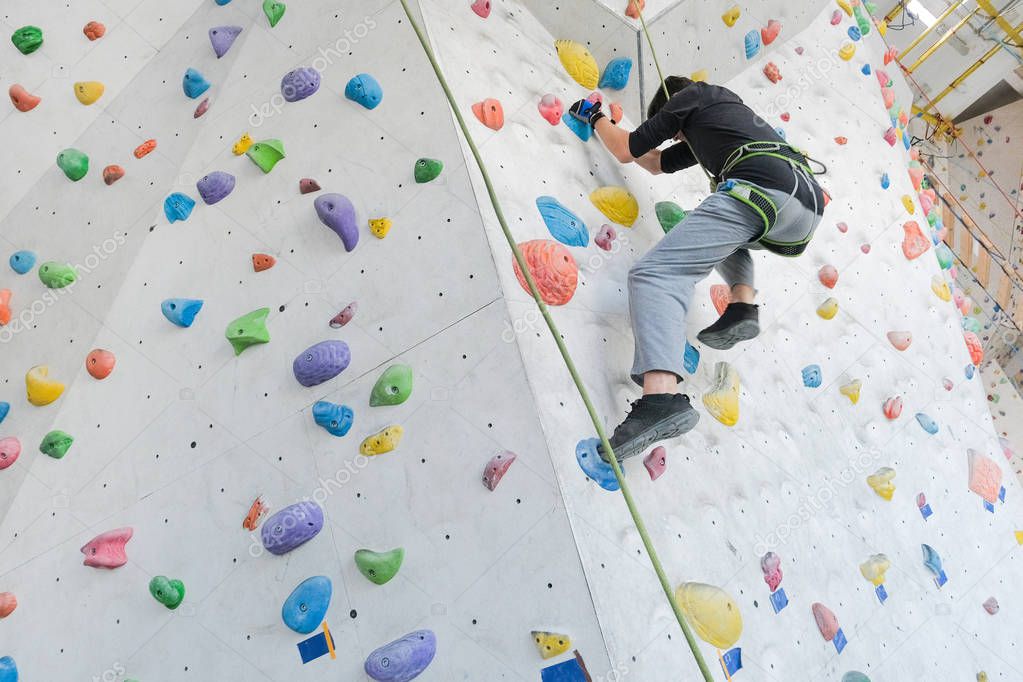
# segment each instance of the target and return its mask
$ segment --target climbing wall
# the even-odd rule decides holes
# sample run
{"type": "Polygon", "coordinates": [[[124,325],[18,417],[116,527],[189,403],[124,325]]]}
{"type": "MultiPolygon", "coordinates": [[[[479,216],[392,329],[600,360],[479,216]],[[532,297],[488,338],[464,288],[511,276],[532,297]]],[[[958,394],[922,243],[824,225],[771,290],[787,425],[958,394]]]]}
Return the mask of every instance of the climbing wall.
{"type": "MultiPolygon", "coordinates": [[[[721,587],[742,611],[740,680],[838,680],[855,669],[875,680],[912,679],[1018,679],[1017,583],[1023,571],[1018,543],[1019,485],[1009,472],[963,332],[944,251],[933,246],[911,261],[903,252],[904,222],[916,220],[925,234],[940,227],[940,207],[924,211],[907,171],[911,160],[902,140],[910,92],[893,66],[886,69],[877,30],[851,43],[852,20],[831,3],[819,6],[807,29],[782,34],[726,83],[829,168],[822,181],[834,197],[807,255],[795,261],[757,255],[763,332],[757,340],[727,353],[699,346],[700,364],[682,385],[703,415],[695,431],[667,444],[666,473],[652,481],[639,458],[626,463],[627,477],[673,585],[692,580],[721,587]],[[718,362],[727,362],[740,376],[738,423],[728,428],[703,407],[718,362]],[[1002,473],[1006,496],[990,504],[969,489],[968,450],[972,449],[1002,473]],[[860,569],[876,553],[888,557],[884,602],[860,569]],[[770,551],[779,558],[787,604],[767,586],[760,560],[770,551]],[[848,643],[839,654],[828,617],[819,632],[811,606],[828,606],[848,643]],[[923,543],[936,550],[947,580],[940,588],[922,560],[923,543]],[[828,264],[839,272],[833,291],[822,285],[817,271],[828,264]],[[877,71],[896,98],[887,113],[877,71]],[[894,472],[894,491],[867,478],[894,472]],[[762,72],[770,61],[784,78],[773,85],[762,72]],[[803,370],[818,365],[822,383],[804,382],[803,370]],[[885,401],[901,397],[902,415],[882,410],[885,401]],[[847,42],[856,48],[848,62],[838,54],[847,42]]],[[[552,195],[585,222],[592,237],[609,221],[587,196],[600,186],[624,186],[639,200],[639,220],[604,251],[593,244],[569,249],[580,273],[573,299],[552,313],[608,428],[619,423],[637,392],[628,377],[632,347],[625,292],[628,267],[662,236],[653,203],[670,199],[691,210],[707,192],[699,170],[658,178],[616,163],[593,141],[584,144],[563,126],[550,127],[536,112],[536,101],[549,92],[567,104],[590,94],[563,71],[551,43],[560,38],[586,43],[600,68],[618,54],[586,35],[550,30],[540,19],[499,4],[486,22],[448,3],[427,2],[427,19],[463,113],[488,96],[503,100],[506,123],[497,133],[469,119],[517,242],[552,238],[534,204],[539,196],[552,195]]],[[[500,242],[496,220],[484,202],[483,207],[515,332],[566,502],[612,662],[632,680],[697,679],[695,668],[619,494],[603,490],[576,466],[576,445],[594,431],[533,303],[514,278],[510,250],[500,242]]],[[[718,17],[700,23],[700,42],[677,39],[696,30],[688,22],[655,37],[666,72],[687,74],[708,64],[701,59],[703,45],[727,46],[743,62],[744,34],[776,16],[767,5],[729,29],[718,17]]],[[[689,335],[716,319],[708,289],[721,281],[714,276],[699,287],[689,335]]],[[[715,668],[721,652],[702,642],[702,652],[715,668]]],[[[580,2],[580,25],[595,10],[580,2]]],[[[605,103],[629,96],[605,89],[605,103]]],[[[716,3],[712,17],[722,14],[731,3],[716,3]]]]}

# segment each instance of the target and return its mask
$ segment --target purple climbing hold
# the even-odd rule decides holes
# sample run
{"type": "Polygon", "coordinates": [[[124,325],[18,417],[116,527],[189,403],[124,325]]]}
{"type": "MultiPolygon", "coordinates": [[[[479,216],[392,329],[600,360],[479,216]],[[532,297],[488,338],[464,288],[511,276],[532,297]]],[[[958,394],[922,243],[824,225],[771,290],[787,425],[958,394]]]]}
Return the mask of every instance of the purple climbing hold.
{"type": "Polygon", "coordinates": [[[341,373],[349,365],[351,358],[350,350],[347,344],[342,341],[328,340],[316,344],[308,348],[295,358],[293,362],[293,372],[299,383],[307,387],[314,386],[329,380],[341,373]]]}
{"type": "Polygon", "coordinates": [[[309,67],[301,67],[287,73],[281,80],[281,91],[284,98],[287,102],[296,102],[309,97],[317,92],[320,86],[320,75],[318,71],[309,67]]]}
{"type": "Polygon", "coordinates": [[[202,177],[196,184],[197,189],[204,202],[208,205],[212,205],[223,199],[231,193],[235,186],[235,178],[232,174],[222,171],[214,171],[202,177]]]}
{"type": "Polygon", "coordinates": [[[238,26],[220,26],[209,29],[208,33],[210,41],[214,51],[218,59],[228,52],[235,40],[242,31],[242,27],[238,26]]]}
{"type": "Polygon", "coordinates": [[[418,630],[404,636],[371,652],[365,661],[364,670],[369,677],[379,682],[407,682],[419,676],[431,663],[436,653],[436,636],[431,630],[418,630]]]}
{"type": "Polygon", "coordinates": [[[319,505],[312,501],[304,501],[286,507],[266,520],[261,530],[261,540],[265,549],[275,555],[282,555],[293,550],[311,539],[319,533],[323,526],[324,521],[323,512],[319,505]]]}
{"type": "Polygon", "coordinates": [[[359,233],[356,221],[355,209],[351,201],[345,196],[335,193],[320,195],[313,203],[320,220],[340,237],[346,250],[350,252],[355,248],[359,240],[359,233]]]}

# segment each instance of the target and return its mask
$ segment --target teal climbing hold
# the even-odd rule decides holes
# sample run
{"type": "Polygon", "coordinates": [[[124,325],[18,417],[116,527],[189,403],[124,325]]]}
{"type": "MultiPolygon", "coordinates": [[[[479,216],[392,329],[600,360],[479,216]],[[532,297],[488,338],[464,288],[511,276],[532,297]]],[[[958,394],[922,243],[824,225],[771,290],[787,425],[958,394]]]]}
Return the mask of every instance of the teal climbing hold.
{"type": "Polygon", "coordinates": [[[397,405],[405,402],[411,394],[413,381],[413,373],[412,368],[406,365],[396,364],[387,368],[379,378],[372,389],[369,402],[371,406],[386,406],[397,405]]]}
{"type": "Polygon", "coordinates": [[[309,634],[318,628],[324,620],[332,598],[332,583],[329,577],[323,576],[314,576],[305,580],[294,589],[282,606],[281,617],[285,624],[292,630],[301,634],[309,634]]]}
{"type": "Polygon", "coordinates": [[[606,67],[599,81],[599,87],[617,90],[622,90],[627,86],[631,72],[633,61],[629,58],[618,58],[610,61],[606,67]]]}
{"type": "Polygon", "coordinates": [[[86,175],[89,169],[89,158],[85,153],[73,148],[68,148],[58,153],[56,162],[58,166],[70,180],[77,181],[86,175]]]}
{"type": "Polygon", "coordinates": [[[165,299],[161,305],[161,311],[168,320],[178,326],[187,328],[191,326],[196,316],[202,308],[203,304],[203,300],[180,298],[165,299]]]}
{"type": "Polygon", "coordinates": [[[11,255],[9,261],[10,266],[17,274],[25,274],[33,268],[36,262],[36,256],[34,252],[26,250],[20,250],[11,255]]]}
{"type": "Polygon", "coordinates": [[[804,386],[810,388],[817,388],[821,386],[822,382],[822,371],[820,366],[816,364],[812,364],[803,368],[802,375],[804,386]]]}
{"type": "Polygon", "coordinates": [[[200,72],[193,68],[188,68],[182,80],[182,88],[187,97],[194,99],[206,92],[210,87],[210,83],[200,72]]]}
{"type": "Polygon", "coordinates": [[[844,674],[840,682],[871,682],[869,677],[861,672],[855,671],[851,671],[844,674]]]}
{"type": "Polygon", "coordinates": [[[281,159],[285,158],[285,153],[282,141],[278,139],[266,139],[254,144],[246,151],[246,155],[265,173],[269,173],[281,159]]]}
{"type": "Polygon", "coordinates": [[[761,37],[759,31],[755,30],[750,30],[745,36],[744,40],[746,59],[753,59],[759,52],[761,48],[761,37]]]}
{"type": "MultiPolygon", "coordinates": [[[[597,438],[579,440],[576,449],[577,462],[585,474],[602,488],[608,491],[618,491],[620,486],[611,465],[603,460],[597,450],[601,441],[597,438]]],[[[624,465],[622,469],[624,474],[624,465]]]]}
{"type": "Polygon", "coordinates": [[[355,552],[354,558],[359,571],[369,580],[378,585],[382,585],[390,581],[398,572],[403,562],[405,551],[400,547],[386,552],[377,552],[366,549],[361,549],[355,552]]]}
{"type": "Polygon", "coordinates": [[[0,657],[0,682],[18,682],[19,679],[17,666],[13,658],[9,656],[0,657]]]}
{"type": "Polygon", "coordinates": [[[0,423],[2,423],[7,416],[10,410],[10,403],[5,401],[0,401],[0,423]]]}
{"type": "Polygon", "coordinates": [[[655,212],[665,234],[666,234],[686,218],[687,212],[672,201],[663,201],[655,203],[655,212]]]}
{"type": "Polygon", "coordinates": [[[45,435],[39,447],[40,451],[49,456],[55,459],[62,459],[71,446],[74,440],[72,436],[60,430],[52,430],[45,435]]]}
{"type": "Polygon", "coordinates": [[[354,421],[354,411],[347,406],[324,401],[318,401],[313,405],[312,412],[315,423],[323,428],[333,436],[342,437],[348,433],[354,421]]]}
{"type": "Polygon", "coordinates": [[[414,176],[416,183],[422,184],[427,183],[435,179],[441,174],[443,167],[443,163],[439,160],[424,157],[417,160],[414,166],[414,176]]]}
{"type": "Polygon", "coordinates": [[[254,345],[268,343],[270,339],[269,333],[266,327],[266,322],[270,309],[265,307],[253,311],[234,320],[226,327],[225,336],[232,346],[236,356],[241,354],[244,350],[254,345]]]}
{"type": "Polygon", "coordinates": [[[579,120],[566,111],[562,116],[562,120],[571,131],[584,142],[588,142],[592,135],[592,128],[587,122],[579,120]]]}
{"type": "Polygon", "coordinates": [[[940,266],[943,270],[947,270],[951,268],[954,261],[954,255],[947,245],[944,243],[940,243],[935,249],[935,254],[940,266]]]}
{"type": "Polygon", "coordinates": [[[182,193],[176,192],[168,196],[164,202],[164,213],[169,222],[173,223],[179,220],[183,221],[188,219],[196,203],[194,199],[182,193]]]}
{"type": "Polygon", "coordinates": [[[589,241],[589,234],[586,226],[583,221],[554,198],[549,196],[541,196],[536,199],[536,205],[551,235],[560,242],[569,246],[586,247],[589,241]]]}
{"type": "Polygon", "coordinates": [[[53,289],[63,288],[72,284],[76,281],[77,277],[74,268],[69,265],[51,261],[42,264],[38,270],[39,278],[46,287],[53,289]]]}

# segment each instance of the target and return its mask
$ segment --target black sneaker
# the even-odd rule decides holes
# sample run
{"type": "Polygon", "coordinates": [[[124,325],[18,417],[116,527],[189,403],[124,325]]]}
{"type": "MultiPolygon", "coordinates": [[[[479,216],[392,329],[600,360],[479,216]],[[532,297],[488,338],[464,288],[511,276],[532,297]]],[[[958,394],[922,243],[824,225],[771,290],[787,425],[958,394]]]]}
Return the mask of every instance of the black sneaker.
{"type": "Polygon", "coordinates": [[[697,339],[709,347],[720,350],[726,350],[731,348],[739,342],[755,338],[760,333],[758,305],[736,302],[729,304],[719,319],[712,325],[699,332],[697,339]]]}
{"type": "MultiPolygon", "coordinates": [[[[699,421],[699,413],[691,406],[688,396],[681,394],[657,394],[643,397],[632,403],[632,408],[626,419],[615,430],[610,443],[619,462],[639,454],[655,442],[676,437],[690,431],[699,421]]],[[[604,461],[609,462],[609,458],[601,446],[597,446],[598,453],[604,461]]]]}

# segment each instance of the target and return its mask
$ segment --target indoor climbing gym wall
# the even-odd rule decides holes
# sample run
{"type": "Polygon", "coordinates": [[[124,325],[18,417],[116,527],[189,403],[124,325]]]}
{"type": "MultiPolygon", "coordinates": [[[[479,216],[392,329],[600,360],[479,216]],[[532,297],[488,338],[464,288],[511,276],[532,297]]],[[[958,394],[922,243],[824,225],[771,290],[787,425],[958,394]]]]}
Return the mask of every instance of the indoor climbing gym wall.
{"type": "Polygon", "coordinates": [[[451,0],[87,0],[62,4],[9,0],[4,7],[3,85],[11,96],[1,122],[0,242],[8,260],[0,284],[0,682],[76,679],[147,682],[209,679],[594,682],[702,680],[1018,680],[1023,676],[1019,655],[1023,527],[1010,451],[998,437],[978,367],[985,360],[942,236],[942,209],[908,141],[910,96],[865,2],[788,3],[451,0]],[[612,470],[594,459],[595,429],[500,225],[506,221],[606,429],[620,422],[634,398],[626,286],[628,268],[708,194],[700,171],[655,177],[616,162],[565,113],[574,100],[596,95],[630,129],[658,83],[657,62],[667,72],[706,78],[733,88],[790,141],[824,163],[831,202],[807,254],[793,261],[757,254],[763,332],[754,342],[720,353],[694,340],[726,301],[716,275],[698,287],[682,385],[703,417],[695,430],[625,464],[625,476],[647,529],[638,531],[612,470]],[[655,546],[676,608],[668,603],[643,540],[655,546]]]}

